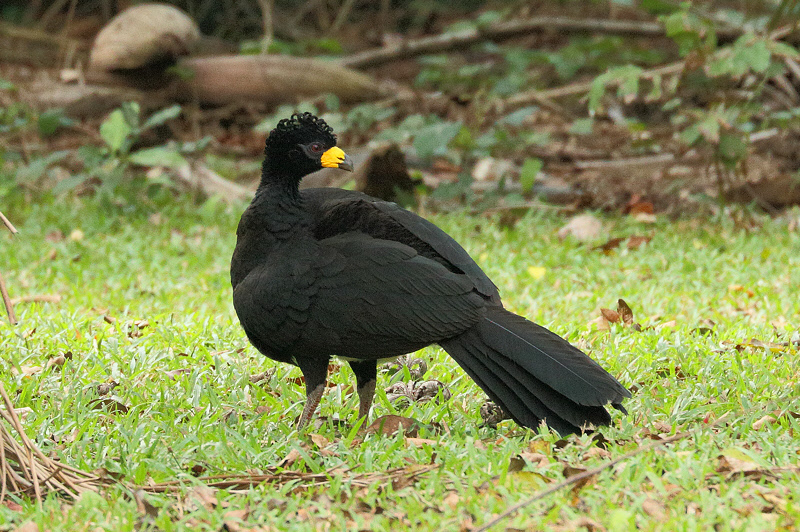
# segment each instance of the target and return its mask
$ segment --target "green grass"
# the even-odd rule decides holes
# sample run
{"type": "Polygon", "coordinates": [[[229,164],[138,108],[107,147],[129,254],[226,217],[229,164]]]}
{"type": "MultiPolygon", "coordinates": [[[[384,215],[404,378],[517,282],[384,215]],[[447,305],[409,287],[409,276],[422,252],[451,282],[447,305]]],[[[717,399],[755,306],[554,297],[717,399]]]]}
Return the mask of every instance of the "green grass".
{"type": "Polygon", "coordinates": [[[793,527],[798,518],[800,398],[797,348],[777,345],[771,350],[741,345],[752,337],[765,342],[789,341],[800,327],[800,235],[783,221],[762,220],[760,229],[747,233],[730,222],[696,219],[643,224],[628,218],[604,218],[605,236],[652,235],[652,242],[634,251],[622,247],[608,255],[555,233],[566,220],[551,213],[531,213],[509,231],[484,218],[456,214],[431,217],[469,250],[499,287],[508,307],[576,342],[635,392],[625,416],[615,411],[613,426],[603,429],[605,452],[588,435],[561,442],[556,434],[523,430],[506,420],[495,430],[481,426],[482,393],[438,347],[419,353],[430,363],[426,377],[442,380],[453,394],[449,401],[393,406],[382,391],[393,377],[380,375],[374,415],[397,414],[446,425],[448,433],[424,428],[419,436],[435,442],[416,446],[401,435],[361,437],[347,427],[338,432],[333,416],[352,424],[358,406],[349,369],[334,372],[320,411],[329,420],[313,431],[331,442],[322,449],[293,428],[304,398],[298,370],[268,361],[248,344],[232,310],[228,268],[240,208],[178,202],[155,216],[146,209],[111,208],[92,200],[63,200],[1,208],[22,232],[17,238],[2,236],[0,266],[13,297],[58,293],[61,302],[17,304],[20,325],[0,324],[0,378],[18,407],[30,407],[23,425],[44,451],[88,471],[103,468],[137,485],[185,478],[182,494],[147,496],[160,512],[147,520],[121,487],[84,497],[72,506],[53,496],[40,509],[22,498],[20,512],[0,506],[0,529],[11,529],[31,519],[43,530],[220,530],[230,510],[249,508],[242,527],[281,530],[393,529],[456,530],[482,524],[493,515],[564,478],[564,465],[592,468],[666,434],[695,429],[695,435],[619,463],[576,490],[565,489],[539,500],[503,522],[497,529],[577,528],[587,518],[611,530],[758,530],[793,527]],[[260,471],[279,464],[293,448],[302,451],[292,470],[319,472],[341,467],[327,486],[262,485],[245,492],[216,491],[217,506],[200,504],[192,496],[194,466],[207,475],[260,471]],[[439,465],[408,487],[380,481],[363,487],[352,482],[355,475],[431,463],[439,465]],[[630,304],[642,332],[616,325],[603,332],[593,323],[602,307],[615,308],[618,297],[630,304]],[[97,407],[98,384],[118,383],[105,397],[128,408],[127,413],[97,407]],[[508,471],[514,457],[529,452],[526,463],[521,471],[508,471]],[[253,385],[249,376],[275,368],[269,379],[253,385]],[[748,474],[726,471],[720,455],[748,474]],[[777,411],[776,422],[754,423],[766,414],[777,411]],[[48,360],[66,354],[63,366],[48,367],[48,360]],[[697,332],[714,321],[712,335],[697,332]],[[727,421],[709,429],[723,414],[727,421]]]}

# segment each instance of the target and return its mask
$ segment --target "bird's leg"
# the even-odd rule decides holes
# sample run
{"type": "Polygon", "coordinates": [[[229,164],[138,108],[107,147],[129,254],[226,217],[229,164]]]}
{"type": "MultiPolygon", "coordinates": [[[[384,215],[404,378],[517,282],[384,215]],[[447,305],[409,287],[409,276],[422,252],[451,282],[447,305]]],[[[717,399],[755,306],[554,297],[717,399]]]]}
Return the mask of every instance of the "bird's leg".
{"type": "Polygon", "coordinates": [[[303,411],[298,421],[298,429],[304,428],[313,417],[323,395],[325,388],[325,382],[314,387],[313,389],[307,386],[307,397],[303,411]]]}
{"type": "Polygon", "coordinates": [[[298,421],[297,429],[300,429],[306,426],[313,417],[324,393],[326,383],[329,358],[303,358],[296,361],[302,372],[305,379],[307,399],[302,413],[298,421]]]}
{"type": "Polygon", "coordinates": [[[350,365],[353,370],[356,377],[357,391],[359,398],[359,418],[367,418],[373,401],[376,384],[377,372],[377,361],[371,360],[358,362],[350,361],[350,365]]]}

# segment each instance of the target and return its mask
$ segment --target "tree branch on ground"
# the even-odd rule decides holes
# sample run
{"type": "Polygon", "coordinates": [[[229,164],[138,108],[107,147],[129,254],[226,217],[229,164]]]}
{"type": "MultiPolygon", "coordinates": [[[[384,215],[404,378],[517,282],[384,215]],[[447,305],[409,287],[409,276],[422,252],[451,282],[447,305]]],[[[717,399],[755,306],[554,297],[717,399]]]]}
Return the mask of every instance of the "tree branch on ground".
{"type": "MultiPolygon", "coordinates": [[[[14,311],[12,302],[9,296],[5,282],[1,272],[0,273],[0,292],[9,320],[12,325],[17,325],[17,320],[14,311]]],[[[2,212],[0,212],[0,219],[12,235],[18,233],[17,229],[14,226],[2,212]]]]}
{"type": "MultiPolygon", "coordinates": [[[[665,29],[661,23],[636,21],[578,19],[567,17],[543,17],[534,18],[496,23],[481,27],[405,41],[399,45],[369,50],[346,57],[341,60],[342,65],[354,68],[372,67],[389,62],[421,55],[442,52],[462,47],[481,41],[506,39],[539,31],[584,34],[588,32],[638,36],[665,36],[665,29]]],[[[729,29],[720,29],[717,33],[719,37],[732,38],[738,37],[744,32],[736,27],[729,29]]]]}

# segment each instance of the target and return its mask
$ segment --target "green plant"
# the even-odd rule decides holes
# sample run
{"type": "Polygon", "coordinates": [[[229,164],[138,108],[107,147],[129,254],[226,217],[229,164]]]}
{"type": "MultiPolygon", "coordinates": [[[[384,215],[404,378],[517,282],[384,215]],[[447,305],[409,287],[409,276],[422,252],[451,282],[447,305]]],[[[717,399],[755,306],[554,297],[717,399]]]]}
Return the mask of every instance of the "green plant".
{"type": "Polygon", "coordinates": [[[126,171],[131,164],[150,167],[154,166],[177,167],[188,164],[180,149],[175,143],[132,151],[133,146],[144,132],[177,117],[181,111],[181,107],[176,105],[160,110],[142,121],[140,115],[140,108],[137,102],[128,102],[110,113],[99,129],[100,135],[104,142],[103,146],[84,146],[78,149],[76,155],[82,164],[83,170],[58,183],[52,192],[59,194],[71,190],[90,181],[98,181],[100,191],[113,191],[124,179],[126,171]]]}
{"type": "Polygon", "coordinates": [[[787,71],[787,62],[796,60],[800,55],[793,46],[779,40],[779,34],[768,32],[769,27],[762,24],[762,33],[746,32],[729,44],[719,45],[715,23],[689,3],[674,4],[659,2],[657,6],[669,37],[674,40],[684,61],[683,70],[663,71],[671,77],[666,82],[659,70],[649,72],[636,65],[615,66],[595,78],[590,91],[588,107],[592,114],[601,111],[608,90],[614,86],[618,98],[627,103],[640,99],[642,91],[647,90],[644,100],[650,102],[662,101],[662,110],[669,114],[673,125],[679,128],[678,139],[686,145],[708,154],[715,171],[721,202],[727,186],[735,176],[745,176],[752,135],[769,127],[778,119],[788,125],[798,113],[792,109],[778,113],[766,111],[763,104],[767,82],[787,71]]]}

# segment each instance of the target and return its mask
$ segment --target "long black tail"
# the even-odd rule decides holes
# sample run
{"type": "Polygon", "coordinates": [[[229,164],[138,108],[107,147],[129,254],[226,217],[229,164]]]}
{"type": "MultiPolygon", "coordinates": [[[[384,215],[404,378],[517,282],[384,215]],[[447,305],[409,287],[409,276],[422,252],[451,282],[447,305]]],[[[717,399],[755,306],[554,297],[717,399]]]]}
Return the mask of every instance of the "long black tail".
{"type": "Polygon", "coordinates": [[[495,402],[520,425],[535,428],[543,421],[563,435],[578,432],[586,425],[608,425],[611,417],[604,407],[607,403],[624,412],[621,401],[631,396],[630,392],[593,360],[559,336],[538,325],[499,307],[491,307],[484,318],[474,327],[461,335],[442,342],[441,345],[488,395],[495,402]]]}

